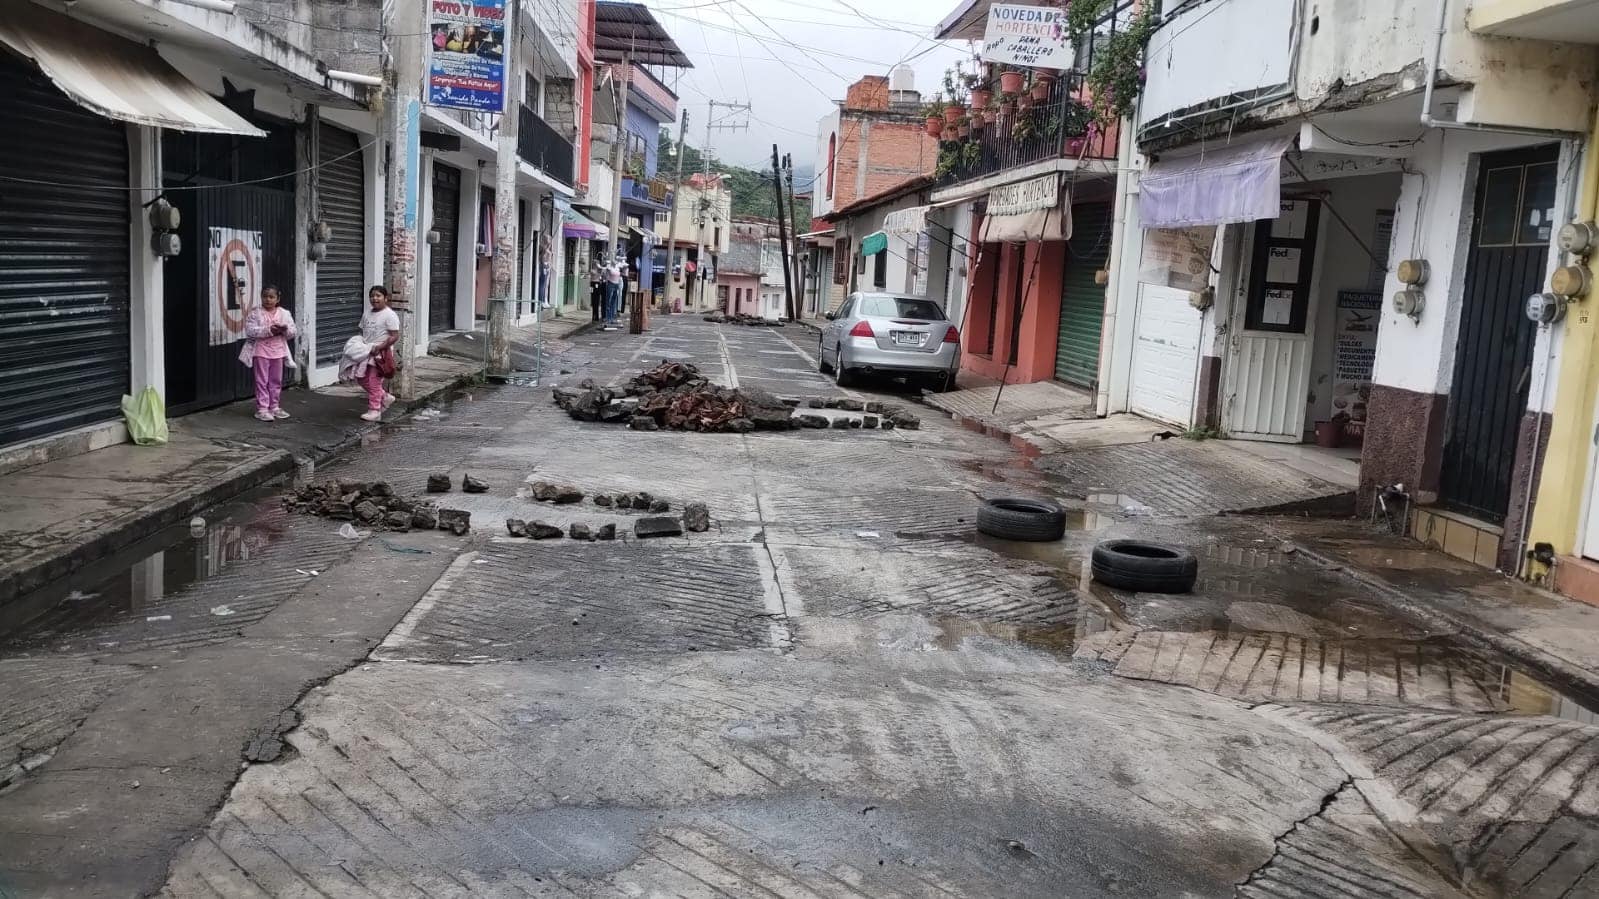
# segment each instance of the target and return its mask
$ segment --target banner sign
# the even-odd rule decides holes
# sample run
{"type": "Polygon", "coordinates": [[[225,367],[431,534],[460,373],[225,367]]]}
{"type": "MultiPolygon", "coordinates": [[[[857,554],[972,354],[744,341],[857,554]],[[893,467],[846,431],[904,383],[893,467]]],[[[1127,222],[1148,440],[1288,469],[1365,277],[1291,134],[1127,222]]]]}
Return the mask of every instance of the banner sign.
{"type": "Polygon", "coordinates": [[[1379,325],[1382,312],[1382,293],[1369,291],[1343,290],[1338,293],[1336,316],[1333,409],[1335,415],[1342,413],[1352,422],[1365,422],[1371,388],[1379,325]]]}
{"type": "Polygon", "coordinates": [[[1067,30],[1064,11],[1058,6],[996,5],[989,7],[981,59],[990,62],[1040,68],[1071,69],[1075,62],[1075,54],[1067,30]]]}
{"type": "Polygon", "coordinates": [[[256,303],[262,286],[262,232],[213,227],[209,229],[208,252],[208,278],[209,302],[208,339],[211,346],[225,345],[243,339],[245,319],[256,303]]]}
{"type": "Polygon", "coordinates": [[[1030,180],[999,186],[990,191],[987,208],[987,216],[1017,215],[1053,208],[1059,203],[1060,183],[1058,174],[1050,173],[1030,180]]]}
{"type": "Polygon", "coordinates": [[[1139,282],[1190,291],[1204,290],[1210,282],[1212,248],[1216,232],[1216,226],[1197,226],[1183,229],[1148,229],[1144,231],[1139,273],[1139,282]]]}
{"type": "Polygon", "coordinates": [[[503,108],[504,86],[504,54],[506,43],[505,0],[430,0],[430,51],[426,102],[432,106],[479,111],[500,112],[503,108]]]}

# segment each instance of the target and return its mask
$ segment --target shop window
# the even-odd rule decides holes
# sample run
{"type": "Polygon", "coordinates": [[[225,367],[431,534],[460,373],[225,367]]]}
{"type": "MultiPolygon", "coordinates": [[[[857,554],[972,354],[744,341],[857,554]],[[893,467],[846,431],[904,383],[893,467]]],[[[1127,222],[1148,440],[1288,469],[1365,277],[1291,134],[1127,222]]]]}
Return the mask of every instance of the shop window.
{"type": "Polygon", "coordinates": [[[1245,330],[1301,334],[1305,333],[1321,201],[1310,199],[1283,199],[1278,218],[1257,222],[1245,320],[1245,330]]]}
{"type": "Polygon", "coordinates": [[[880,290],[887,287],[887,259],[888,253],[886,249],[873,255],[873,285],[880,290]]]}

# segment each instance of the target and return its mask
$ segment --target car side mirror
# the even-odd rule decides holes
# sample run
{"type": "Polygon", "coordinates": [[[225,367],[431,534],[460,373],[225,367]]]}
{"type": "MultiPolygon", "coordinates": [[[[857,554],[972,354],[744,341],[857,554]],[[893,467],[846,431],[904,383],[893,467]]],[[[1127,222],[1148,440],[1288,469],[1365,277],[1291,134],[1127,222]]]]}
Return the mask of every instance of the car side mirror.
{"type": "Polygon", "coordinates": [[[825,313],[825,318],[830,321],[836,319],[836,313],[832,312],[825,313]]]}

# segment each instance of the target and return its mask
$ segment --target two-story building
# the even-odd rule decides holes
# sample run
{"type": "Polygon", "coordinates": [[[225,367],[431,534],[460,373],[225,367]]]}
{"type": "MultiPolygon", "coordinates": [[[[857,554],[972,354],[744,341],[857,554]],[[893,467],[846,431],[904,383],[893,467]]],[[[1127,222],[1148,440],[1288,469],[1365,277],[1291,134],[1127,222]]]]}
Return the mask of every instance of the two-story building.
{"type": "Polygon", "coordinates": [[[1544,292],[1565,260],[1555,238],[1576,209],[1579,167],[1592,117],[1598,57],[1592,45],[1563,42],[1569,30],[1518,25],[1539,15],[1489,12],[1573,3],[1468,3],[1463,0],[1353,0],[1331,6],[1256,0],[1197,0],[1169,5],[1149,39],[1135,140],[1145,166],[1126,182],[1127,240],[1116,262],[1112,374],[1103,396],[1110,410],[1127,409],[1183,426],[1210,427],[1233,438],[1337,446],[1359,459],[1362,508],[1376,505],[1457,555],[1513,572],[1520,567],[1528,511],[1556,394],[1581,388],[1555,378],[1564,323],[1540,324],[1527,316],[1528,296],[1544,292]]]}
{"type": "Polygon", "coordinates": [[[716,308],[717,298],[710,285],[714,284],[719,257],[729,251],[732,231],[731,191],[721,174],[696,173],[684,178],[674,197],[675,215],[670,216],[670,233],[665,234],[664,243],[668,250],[662,253],[662,268],[670,279],[666,291],[666,301],[670,306],[684,310],[702,310],[716,308]]]}

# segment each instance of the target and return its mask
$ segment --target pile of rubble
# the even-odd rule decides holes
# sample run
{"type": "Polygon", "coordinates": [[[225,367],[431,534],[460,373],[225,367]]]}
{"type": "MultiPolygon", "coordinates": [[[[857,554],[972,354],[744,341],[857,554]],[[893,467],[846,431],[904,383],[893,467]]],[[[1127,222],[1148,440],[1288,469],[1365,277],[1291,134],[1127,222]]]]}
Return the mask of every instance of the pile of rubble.
{"type": "Polygon", "coordinates": [[[879,402],[842,398],[810,398],[804,405],[816,409],[824,408],[864,413],[860,416],[837,417],[808,413],[795,414],[800,398],[780,398],[756,387],[726,388],[711,384],[691,362],[667,361],[634,377],[625,388],[599,387],[589,378],[576,387],[558,386],[553,391],[554,402],[576,420],[627,424],[636,431],[665,429],[710,432],[778,431],[799,428],[835,429],[866,428],[920,428],[920,418],[898,407],[879,402]]]}
{"type": "Polygon", "coordinates": [[[767,319],[760,316],[738,313],[727,315],[719,313],[711,313],[702,317],[705,322],[733,324],[755,327],[784,327],[784,321],[767,319]]]}
{"type": "Polygon", "coordinates": [[[303,487],[284,497],[283,506],[290,511],[315,515],[337,521],[356,521],[374,528],[403,532],[413,530],[447,530],[461,537],[470,531],[470,514],[463,510],[438,508],[435,504],[398,496],[387,482],[328,481],[303,487]]]}
{"type": "Polygon", "coordinates": [[[709,432],[746,432],[754,430],[784,430],[794,428],[791,405],[762,390],[746,388],[724,388],[711,384],[692,363],[667,361],[634,377],[625,388],[598,387],[587,379],[577,387],[555,387],[554,402],[576,420],[628,424],[635,430],[669,429],[709,432]]]}
{"type": "MultiPolygon", "coordinates": [[[[617,524],[608,523],[595,527],[582,523],[573,523],[564,531],[559,526],[537,521],[509,518],[505,524],[510,537],[539,540],[567,538],[592,542],[616,540],[617,524]]],[[[709,509],[704,503],[692,502],[685,505],[681,517],[654,515],[639,518],[634,523],[634,535],[639,539],[682,535],[685,531],[700,533],[710,529],[709,509]]],[[[595,505],[619,510],[632,509],[654,513],[670,511],[670,505],[666,501],[653,498],[650,494],[641,492],[630,494],[597,494],[593,497],[595,505]]],[[[535,482],[535,499],[539,485],[551,487],[543,482],[535,482]]],[[[552,497],[551,502],[560,502],[552,497]]]]}

